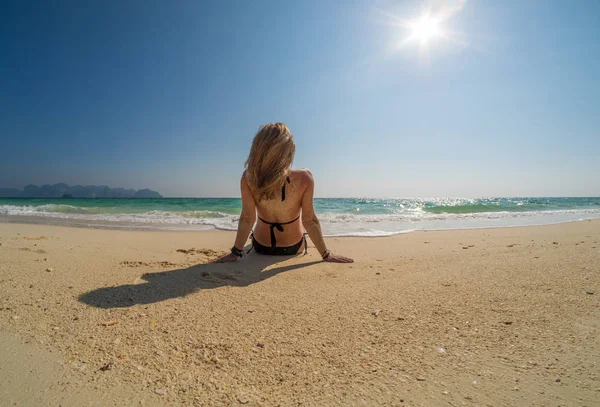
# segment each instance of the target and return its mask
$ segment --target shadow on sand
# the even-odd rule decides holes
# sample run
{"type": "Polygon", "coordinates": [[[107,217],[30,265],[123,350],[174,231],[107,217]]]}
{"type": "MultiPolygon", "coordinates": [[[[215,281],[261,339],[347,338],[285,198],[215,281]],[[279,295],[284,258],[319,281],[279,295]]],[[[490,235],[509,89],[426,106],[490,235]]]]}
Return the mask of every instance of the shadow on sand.
{"type": "Polygon", "coordinates": [[[264,280],[283,272],[289,271],[313,265],[322,261],[315,261],[276,267],[269,267],[288,260],[290,256],[265,256],[253,253],[237,262],[221,264],[200,264],[187,268],[142,274],[141,279],[144,283],[99,288],[83,294],[79,297],[80,301],[91,306],[105,309],[130,307],[137,304],[149,304],[179,297],[183,297],[203,289],[212,289],[225,286],[244,287],[264,280]]]}

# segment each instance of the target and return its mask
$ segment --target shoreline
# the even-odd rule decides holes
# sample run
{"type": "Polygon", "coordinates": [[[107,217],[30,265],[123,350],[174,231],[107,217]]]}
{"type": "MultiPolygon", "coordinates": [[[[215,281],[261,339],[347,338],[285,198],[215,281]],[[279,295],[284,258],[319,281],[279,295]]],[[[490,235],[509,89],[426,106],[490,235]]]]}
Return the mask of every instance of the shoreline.
{"type": "MultiPolygon", "coordinates": [[[[321,223],[322,230],[326,236],[387,236],[418,230],[462,230],[479,228],[512,227],[553,224],[580,220],[600,218],[600,198],[579,198],[575,197],[543,198],[522,197],[518,198],[479,198],[475,199],[457,198],[417,198],[403,199],[381,198],[376,199],[348,198],[315,199],[315,209],[321,223]]],[[[0,200],[0,214],[5,222],[13,222],[47,224],[64,224],[68,226],[110,229],[143,230],[237,230],[241,202],[239,198],[190,199],[166,198],[161,200],[147,199],[74,199],[66,201],[49,199],[0,200]]]]}
{"type": "MultiPolygon", "coordinates": [[[[236,230],[204,225],[197,229],[187,228],[183,225],[172,225],[168,227],[160,227],[152,225],[146,226],[140,223],[112,222],[106,221],[90,224],[83,220],[34,216],[22,216],[6,215],[0,217],[0,224],[11,224],[51,226],[70,228],[98,230],[129,231],[168,232],[190,232],[197,233],[218,231],[236,233],[236,230]]],[[[418,232],[459,231],[478,230],[538,227],[566,224],[590,221],[600,221],[600,217],[595,217],[551,222],[547,223],[515,225],[482,226],[447,228],[415,229],[404,230],[396,232],[383,233],[379,235],[341,234],[323,235],[327,238],[382,238],[418,232]]]]}
{"type": "Polygon", "coordinates": [[[133,405],[143,398],[146,405],[274,405],[282,404],[327,405],[527,405],[550,404],[593,406],[600,390],[600,376],[595,374],[600,358],[600,219],[552,225],[512,228],[429,231],[402,234],[379,239],[339,237],[325,239],[330,250],[354,257],[357,263],[344,265],[322,262],[311,243],[307,256],[263,256],[252,253],[235,263],[215,265],[206,263],[231,246],[232,232],[130,231],[9,223],[0,223],[0,358],[8,360],[10,349],[30,355],[26,366],[47,366],[48,351],[68,380],[55,376],[56,368],[15,370],[21,358],[12,356],[12,364],[0,369],[0,395],[8,404],[27,405],[28,400],[51,400],[64,406],[91,405],[97,394],[116,394],[114,405],[133,405]],[[23,381],[7,380],[21,370],[23,381]],[[14,344],[29,340],[28,349],[14,344]]]}

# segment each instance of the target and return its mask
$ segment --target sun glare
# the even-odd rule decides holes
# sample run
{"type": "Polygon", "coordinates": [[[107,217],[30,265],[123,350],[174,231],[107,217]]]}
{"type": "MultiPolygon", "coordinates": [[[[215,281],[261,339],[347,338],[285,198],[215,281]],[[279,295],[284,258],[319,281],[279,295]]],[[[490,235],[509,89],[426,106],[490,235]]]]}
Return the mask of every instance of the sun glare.
{"type": "Polygon", "coordinates": [[[426,43],[432,39],[440,35],[440,31],[438,21],[427,15],[425,15],[415,21],[408,24],[411,30],[411,34],[410,37],[416,39],[422,43],[426,43]]]}
{"type": "MultiPolygon", "coordinates": [[[[466,48],[467,44],[463,39],[461,34],[454,32],[449,29],[449,20],[455,17],[465,6],[467,0],[435,0],[436,7],[425,7],[421,9],[421,13],[412,19],[406,19],[384,10],[378,9],[379,12],[386,18],[386,22],[393,27],[393,34],[395,39],[391,46],[391,51],[394,52],[403,49],[411,48],[416,45],[419,55],[419,59],[426,58],[435,45],[447,49],[448,42],[466,48]]],[[[431,4],[434,0],[430,0],[431,4]]]]}

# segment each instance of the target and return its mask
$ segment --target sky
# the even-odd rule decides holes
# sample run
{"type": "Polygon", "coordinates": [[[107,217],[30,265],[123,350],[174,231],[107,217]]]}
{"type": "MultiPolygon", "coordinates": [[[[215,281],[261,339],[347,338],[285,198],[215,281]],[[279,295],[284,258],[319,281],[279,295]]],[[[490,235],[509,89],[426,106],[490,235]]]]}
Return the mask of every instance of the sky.
{"type": "Polygon", "coordinates": [[[289,125],[297,145],[293,168],[311,168],[318,197],[359,197],[600,196],[600,1],[529,0],[369,1],[364,0],[300,1],[72,1],[3,1],[0,16],[0,187],[22,188],[26,184],[66,183],[156,190],[165,196],[192,197],[238,197],[240,179],[253,137],[261,124],[279,121],[289,125]],[[436,35],[424,40],[414,29],[424,15],[436,20],[436,35]]]}

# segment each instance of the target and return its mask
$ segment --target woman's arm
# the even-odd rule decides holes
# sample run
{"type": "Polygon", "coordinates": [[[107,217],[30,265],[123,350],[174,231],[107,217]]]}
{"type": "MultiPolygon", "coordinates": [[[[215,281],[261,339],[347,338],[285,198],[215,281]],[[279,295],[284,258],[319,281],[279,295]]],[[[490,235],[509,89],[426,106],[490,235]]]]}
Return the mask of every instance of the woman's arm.
{"type": "MultiPolygon", "coordinates": [[[[242,251],[254,224],[256,220],[256,206],[255,201],[245,177],[245,171],[241,179],[240,183],[242,202],[242,209],[238,224],[238,228],[234,245],[235,249],[242,251]]],[[[238,256],[232,253],[230,253],[216,260],[216,262],[231,262],[237,260],[238,256]]]]}
{"type": "Polygon", "coordinates": [[[243,249],[256,220],[256,204],[253,196],[245,176],[245,171],[241,179],[240,183],[242,203],[242,210],[238,224],[238,229],[235,242],[235,247],[241,250],[243,249]]]}
{"type": "Polygon", "coordinates": [[[326,246],[319,221],[314,210],[314,205],[313,201],[314,197],[314,179],[311,172],[305,169],[307,186],[302,198],[302,221],[305,228],[308,233],[310,238],[325,261],[345,263],[350,263],[354,261],[353,259],[347,257],[336,255],[329,251],[326,246]]]}

